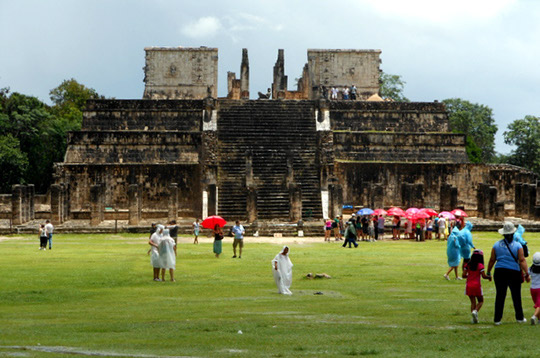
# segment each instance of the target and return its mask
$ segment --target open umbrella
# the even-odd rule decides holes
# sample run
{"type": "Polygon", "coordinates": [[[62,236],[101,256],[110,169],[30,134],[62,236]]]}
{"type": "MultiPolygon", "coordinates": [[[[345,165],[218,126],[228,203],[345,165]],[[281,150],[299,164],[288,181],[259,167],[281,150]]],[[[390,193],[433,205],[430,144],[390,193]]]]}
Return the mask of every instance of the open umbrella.
{"type": "Polygon", "coordinates": [[[420,209],[412,207],[413,208],[408,208],[405,212],[405,213],[410,215],[414,214],[420,210],[420,209]]]}
{"type": "Polygon", "coordinates": [[[424,208],[419,211],[421,211],[426,213],[430,215],[431,216],[437,216],[438,214],[434,209],[428,208],[424,208]]]}
{"type": "Polygon", "coordinates": [[[224,227],[227,223],[222,217],[218,216],[210,216],[203,220],[201,224],[204,228],[210,229],[214,229],[216,224],[220,226],[220,227],[224,227]]]}
{"type": "Polygon", "coordinates": [[[459,209],[454,209],[451,213],[456,216],[463,217],[467,217],[468,215],[463,210],[459,209]]]}
{"type": "Polygon", "coordinates": [[[442,217],[448,219],[453,219],[451,220],[455,219],[454,213],[453,215],[452,213],[447,211],[442,211],[444,212],[439,213],[439,217],[442,217]]]}
{"type": "Polygon", "coordinates": [[[396,207],[392,207],[387,211],[387,215],[394,216],[406,216],[404,211],[400,208],[396,207]]]}
{"type": "Polygon", "coordinates": [[[368,208],[364,208],[360,209],[357,213],[357,215],[361,215],[359,216],[365,215],[369,215],[373,214],[374,211],[372,209],[368,208]]]}
{"type": "Polygon", "coordinates": [[[373,214],[378,216],[381,215],[387,215],[387,212],[383,209],[378,209],[374,210],[373,214]]]}
{"type": "Polygon", "coordinates": [[[431,216],[430,214],[421,210],[420,210],[415,213],[411,215],[411,217],[413,220],[424,219],[430,218],[431,216]]]}

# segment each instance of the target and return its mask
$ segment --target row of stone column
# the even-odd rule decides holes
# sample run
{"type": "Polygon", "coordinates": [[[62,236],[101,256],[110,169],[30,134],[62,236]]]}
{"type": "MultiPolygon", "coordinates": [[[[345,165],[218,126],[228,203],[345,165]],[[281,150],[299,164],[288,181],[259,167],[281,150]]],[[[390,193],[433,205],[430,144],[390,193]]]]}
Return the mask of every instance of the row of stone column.
{"type": "Polygon", "coordinates": [[[540,188],[538,184],[522,183],[515,183],[515,216],[529,219],[536,220],[540,219],[540,188]]]}
{"type": "Polygon", "coordinates": [[[500,201],[497,201],[498,191],[496,187],[481,183],[477,190],[477,216],[480,217],[487,218],[495,220],[500,220],[504,219],[505,213],[504,202],[500,201]]]}
{"type": "Polygon", "coordinates": [[[35,188],[33,184],[28,185],[13,185],[12,187],[11,208],[12,206],[12,225],[21,225],[35,218],[34,199],[35,201],[35,188]]]}

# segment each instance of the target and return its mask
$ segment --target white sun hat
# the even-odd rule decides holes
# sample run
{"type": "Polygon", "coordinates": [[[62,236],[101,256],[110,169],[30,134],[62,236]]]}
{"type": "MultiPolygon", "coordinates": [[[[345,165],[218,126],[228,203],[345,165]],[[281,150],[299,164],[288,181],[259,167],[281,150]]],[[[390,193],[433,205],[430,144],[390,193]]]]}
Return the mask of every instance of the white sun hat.
{"type": "Polygon", "coordinates": [[[515,233],[516,229],[513,223],[511,222],[505,222],[503,228],[498,230],[498,232],[502,235],[506,235],[515,233]]]}

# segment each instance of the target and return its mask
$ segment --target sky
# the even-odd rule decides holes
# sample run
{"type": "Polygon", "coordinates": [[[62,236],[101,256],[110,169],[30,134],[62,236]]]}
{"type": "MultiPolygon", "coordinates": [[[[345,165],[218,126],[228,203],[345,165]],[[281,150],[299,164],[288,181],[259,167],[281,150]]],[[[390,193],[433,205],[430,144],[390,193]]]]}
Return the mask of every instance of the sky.
{"type": "Polygon", "coordinates": [[[248,48],[250,65],[250,89],[252,97],[270,87],[278,49],[285,49],[285,70],[289,78],[289,90],[307,61],[307,49],[381,49],[381,69],[387,73],[400,75],[406,83],[404,94],[412,101],[431,101],[457,97],[492,107],[498,128],[495,150],[506,154],[513,148],[504,144],[502,133],[513,120],[529,115],[540,116],[540,0],[342,0],[338,1],[300,0],[205,0],[113,0],[0,0],[0,88],[10,87],[11,91],[35,96],[49,104],[49,91],[66,79],[73,78],[103,95],[123,99],[142,98],[144,87],[144,48],[151,46],[217,47],[219,51],[218,96],[226,96],[226,71],[240,72],[241,48],[248,48]]]}

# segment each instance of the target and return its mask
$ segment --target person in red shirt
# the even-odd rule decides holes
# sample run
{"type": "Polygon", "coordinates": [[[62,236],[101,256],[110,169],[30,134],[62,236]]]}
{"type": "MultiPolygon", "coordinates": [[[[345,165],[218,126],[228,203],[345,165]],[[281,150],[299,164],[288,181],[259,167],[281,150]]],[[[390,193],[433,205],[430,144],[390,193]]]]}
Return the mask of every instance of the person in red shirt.
{"type": "Polygon", "coordinates": [[[463,277],[467,279],[465,293],[469,297],[471,304],[472,323],[478,323],[478,313],[483,304],[483,294],[481,284],[481,277],[490,281],[491,281],[491,277],[484,272],[484,265],[483,252],[480,250],[474,250],[474,251],[469,262],[464,266],[463,277]]]}

